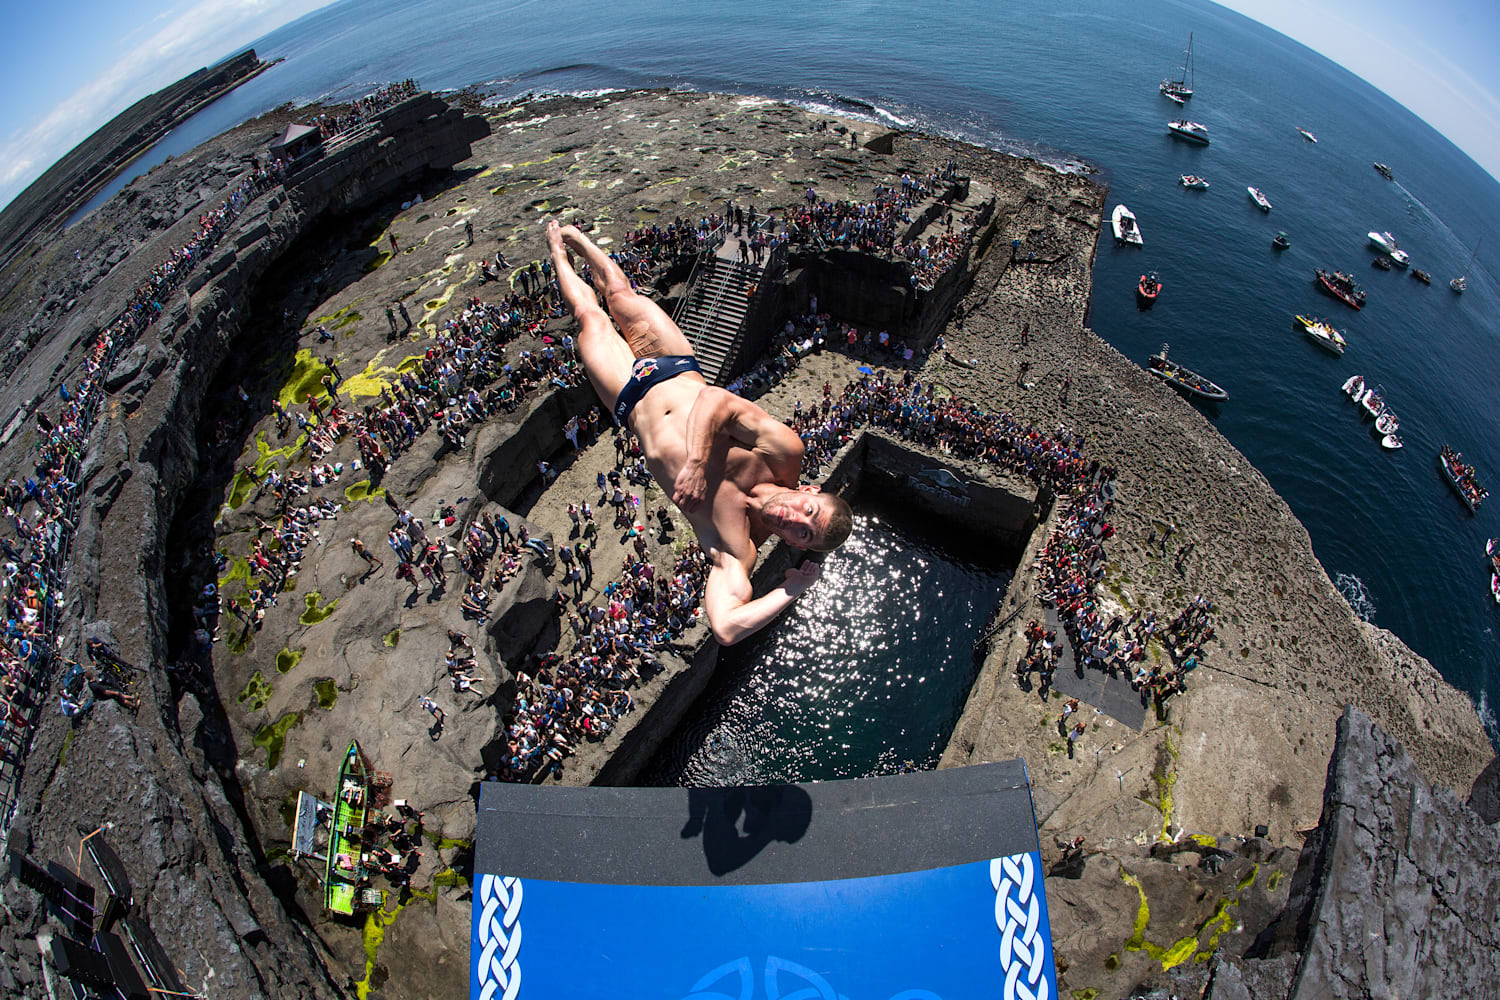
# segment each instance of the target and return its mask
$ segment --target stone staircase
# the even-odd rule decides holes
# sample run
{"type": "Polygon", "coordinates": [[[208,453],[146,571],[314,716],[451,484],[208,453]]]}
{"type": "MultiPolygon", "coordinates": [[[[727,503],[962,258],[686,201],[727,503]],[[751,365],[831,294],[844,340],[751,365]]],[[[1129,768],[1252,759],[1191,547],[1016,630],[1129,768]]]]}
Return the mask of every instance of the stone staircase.
{"type": "Polygon", "coordinates": [[[765,271],[765,266],[740,262],[724,255],[722,251],[706,258],[695,276],[675,319],[691,344],[705,380],[711,385],[723,385],[733,377],[743,349],[750,315],[758,300],[765,271]]]}

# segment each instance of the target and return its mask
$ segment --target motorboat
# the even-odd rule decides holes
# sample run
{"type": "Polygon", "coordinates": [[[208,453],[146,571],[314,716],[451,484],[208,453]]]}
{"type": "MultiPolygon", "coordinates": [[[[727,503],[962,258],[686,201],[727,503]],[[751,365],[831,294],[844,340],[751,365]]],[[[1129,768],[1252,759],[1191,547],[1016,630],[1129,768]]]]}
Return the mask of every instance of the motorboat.
{"type": "Polygon", "coordinates": [[[1179,181],[1181,185],[1187,188],[1197,190],[1207,190],[1210,186],[1208,180],[1196,175],[1181,175],[1179,181]]]}
{"type": "Polygon", "coordinates": [[[1372,259],[1372,266],[1378,269],[1389,271],[1393,266],[1389,258],[1382,256],[1378,256],[1372,259]]]}
{"type": "Polygon", "coordinates": [[[1421,269],[1414,268],[1410,272],[1410,276],[1418,280],[1427,285],[1431,285],[1431,278],[1429,273],[1421,269]]]}
{"type": "Polygon", "coordinates": [[[1351,400],[1355,400],[1364,391],[1364,380],[1362,375],[1354,375],[1343,384],[1342,390],[1351,400]]]}
{"type": "Polygon", "coordinates": [[[1143,245],[1143,240],[1138,227],[1135,215],[1124,205],[1120,204],[1116,206],[1112,213],[1111,222],[1114,236],[1117,241],[1137,245],[1143,245]]]}
{"type": "Polygon", "coordinates": [[[1308,130],[1301,127],[1297,127],[1297,131],[1303,136],[1303,138],[1315,144],[1318,142],[1316,136],[1308,130]]]}
{"type": "Polygon", "coordinates": [[[1486,555],[1493,573],[1500,573],[1500,538],[1490,538],[1486,544],[1486,555]]]}
{"type": "Polygon", "coordinates": [[[1387,409],[1376,419],[1375,424],[1376,430],[1383,436],[1393,434],[1399,429],[1399,420],[1393,412],[1387,409]]]}
{"type": "Polygon", "coordinates": [[[1191,396],[1211,401],[1220,402],[1229,399],[1228,393],[1214,382],[1168,359],[1167,354],[1170,345],[1164,343],[1158,353],[1150,356],[1148,366],[1150,373],[1177,389],[1191,396]]]}
{"type": "Polygon", "coordinates": [[[1390,434],[1382,437],[1381,442],[1382,447],[1388,450],[1398,450],[1405,446],[1399,435],[1395,434],[1390,434]]]}
{"type": "Polygon", "coordinates": [[[1278,233],[1272,242],[1273,248],[1277,250],[1285,250],[1291,245],[1286,233],[1283,231],[1278,233]]]}
{"type": "Polygon", "coordinates": [[[1370,244],[1389,257],[1391,262],[1401,267],[1408,267],[1410,260],[1409,255],[1401,248],[1390,232],[1372,232],[1367,234],[1370,244]]]}
{"type": "Polygon", "coordinates": [[[1206,127],[1199,123],[1185,120],[1175,120],[1168,123],[1168,128],[1174,136],[1193,143],[1208,145],[1210,141],[1206,127]]]}
{"type": "Polygon", "coordinates": [[[1247,191],[1251,199],[1262,211],[1267,213],[1271,210],[1272,206],[1270,202],[1260,190],[1253,186],[1249,186],[1247,191]]]}
{"type": "Polygon", "coordinates": [[[1193,37],[1191,32],[1189,41],[1176,77],[1163,78],[1159,86],[1159,92],[1181,106],[1192,97],[1194,68],[1193,61],[1193,37]]]}
{"type": "Polygon", "coordinates": [[[1322,269],[1315,269],[1315,277],[1320,287],[1328,293],[1356,310],[1361,309],[1366,299],[1366,293],[1358,287],[1352,276],[1340,271],[1329,271],[1322,269]]]}
{"type": "Polygon", "coordinates": [[[1491,590],[1492,596],[1496,603],[1500,605],[1500,573],[1492,572],[1491,581],[1491,590]]]}
{"type": "Polygon", "coordinates": [[[1373,162],[1373,168],[1388,180],[1393,180],[1393,175],[1390,169],[1386,164],[1378,162],[1373,162]]]}
{"type": "Polygon", "coordinates": [[[1152,306],[1164,286],[1154,271],[1141,276],[1138,283],[1137,290],[1138,301],[1145,307],[1152,306]]]}
{"type": "Polygon", "coordinates": [[[1306,334],[1319,346],[1336,355],[1342,355],[1346,349],[1347,343],[1343,334],[1324,320],[1297,315],[1296,319],[1302,326],[1306,334]]]}
{"type": "Polygon", "coordinates": [[[1366,391],[1360,399],[1360,406],[1371,418],[1377,418],[1384,412],[1385,404],[1382,393],[1382,387],[1378,385],[1373,389],[1366,391]]]}
{"type": "Polygon", "coordinates": [[[1462,455],[1447,445],[1442,445],[1439,457],[1440,465],[1449,483],[1472,514],[1488,496],[1488,492],[1476,481],[1474,466],[1464,463],[1462,455]]]}

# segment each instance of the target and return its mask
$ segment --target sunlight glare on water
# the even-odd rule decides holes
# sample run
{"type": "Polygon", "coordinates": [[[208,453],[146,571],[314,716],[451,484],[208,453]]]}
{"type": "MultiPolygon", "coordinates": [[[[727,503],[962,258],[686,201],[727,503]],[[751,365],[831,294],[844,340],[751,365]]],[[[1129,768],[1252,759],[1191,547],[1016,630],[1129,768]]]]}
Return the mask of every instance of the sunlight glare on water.
{"type": "Polygon", "coordinates": [[[717,675],[687,724],[669,739],[641,783],[711,786],[841,778],[893,773],[905,766],[935,767],[960,712],[977,669],[972,652],[975,637],[1004,593],[1010,570],[959,561],[880,516],[860,515],[848,542],[824,561],[822,580],[762,635],[723,652],[717,675]]]}

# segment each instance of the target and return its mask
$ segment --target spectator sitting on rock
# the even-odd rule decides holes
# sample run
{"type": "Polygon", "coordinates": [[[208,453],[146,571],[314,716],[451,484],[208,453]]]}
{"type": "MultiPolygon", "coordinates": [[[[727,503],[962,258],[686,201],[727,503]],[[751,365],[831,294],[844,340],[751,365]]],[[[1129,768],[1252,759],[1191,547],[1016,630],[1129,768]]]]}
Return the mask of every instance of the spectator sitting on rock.
{"type": "Polygon", "coordinates": [[[95,674],[91,671],[86,671],[84,677],[88,687],[94,699],[114,700],[133,713],[139,710],[139,701],[136,697],[110,687],[98,680],[95,674]]]}

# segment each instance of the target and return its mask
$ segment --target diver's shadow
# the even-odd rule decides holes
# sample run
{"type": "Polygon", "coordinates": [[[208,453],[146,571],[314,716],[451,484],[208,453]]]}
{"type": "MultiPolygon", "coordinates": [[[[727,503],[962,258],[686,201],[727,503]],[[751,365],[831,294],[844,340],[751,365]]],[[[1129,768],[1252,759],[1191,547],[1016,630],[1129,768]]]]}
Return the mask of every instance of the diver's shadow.
{"type": "Polygon", "coordinates": [[[689,818],[680,834],[684,840],[702,835],[704,854],[709,870],[716,875],[724,875],[745,865],[773,840],[789,843],[797,842],[809,829],[813,804],[806,791],[795,785],[773,786],[689,789],[689,818]]]}

